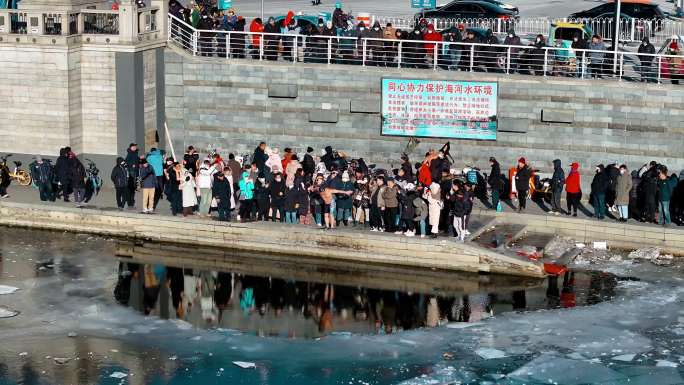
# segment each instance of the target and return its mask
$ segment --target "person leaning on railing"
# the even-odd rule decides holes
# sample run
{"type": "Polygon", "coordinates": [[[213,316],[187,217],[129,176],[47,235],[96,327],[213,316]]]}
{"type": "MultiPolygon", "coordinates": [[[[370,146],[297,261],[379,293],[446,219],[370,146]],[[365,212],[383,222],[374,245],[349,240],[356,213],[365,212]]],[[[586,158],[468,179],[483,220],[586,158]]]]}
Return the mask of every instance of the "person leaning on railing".
{"type": "Polygon", "coordinates": [[[605,58],[605,53],[599,51],[605,51],[606,49],[605,45],[602,40],[600,36],[593,34],[591,43],[589,44],[589,48],[590,52],[588,52],[589,62],[588,66],[587,71],[590,77],[599,78],[603,77],[603,66],[605,58]]]}
{"type": "Polygon", "coordinates": [[[652,75],[652,63],[655,56],[649,56],[655,54],[655,47],[650,43],[649,38],[645,36],[642,40],[642,42],[638,49],[638,54],[647,54],[638,56],[640,63],[639,70],[640,78],[641,82],[647,82],[652,75]]]}

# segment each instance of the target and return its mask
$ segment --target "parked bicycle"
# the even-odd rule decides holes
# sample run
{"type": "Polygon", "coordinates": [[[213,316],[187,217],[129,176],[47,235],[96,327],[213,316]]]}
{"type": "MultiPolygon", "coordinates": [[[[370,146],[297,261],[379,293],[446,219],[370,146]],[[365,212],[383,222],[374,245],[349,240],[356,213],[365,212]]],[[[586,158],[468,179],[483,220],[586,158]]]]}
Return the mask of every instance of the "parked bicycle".
{"type": "Polygon", "coordinates": [[[33,180],[30,175],[26,170],[21,169],[22,163],[21,161],[13,161],[14,167],[11,171],[7,164],[7,160],[14,155],[12,154],[7,154],[0,157],[0,173],[8,173],[10,180],[15,180],[22,186],[29,186],[33,180]]]}

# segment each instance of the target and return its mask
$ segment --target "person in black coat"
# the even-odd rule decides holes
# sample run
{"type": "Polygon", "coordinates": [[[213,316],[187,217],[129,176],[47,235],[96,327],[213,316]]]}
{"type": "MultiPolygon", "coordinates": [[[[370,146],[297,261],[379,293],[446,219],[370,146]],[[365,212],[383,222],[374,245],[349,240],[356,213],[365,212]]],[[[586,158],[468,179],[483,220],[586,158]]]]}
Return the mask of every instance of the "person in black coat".
{"type": "Polygon", "coordinates": [[[553,162],[554,170],[551,181],[552,197],[552,213],[563,213],[561,206],[561,197],[565,183],[565,174],[562,168],[560,159],[555,159],[553,162]]]}
{"type": "Polygon", "coordinates": [[[66,147],[61,149],[60,150],[60,154],[56,161],[55,168],[55,173],[58,185],[59,190],[57,195],[61,194],[65,202],[70,202],[69,196],[72,192],[72,188],[68,170],[69,169],[68,162],[68,155],[71,151],[70,147],[66,147]]]}
{"type": "Polygon", "coordinates": [[[281,173],[278,172],[274,174],[274,179],[271,183],[269,189],[269,193],[271,197],[271,202],[272,220],[274,223],[277,219],[282,223],[285,219],[285,199],[287,191],[285,181],[281,173]]]}
{"type": "Polygon", "coordinates": [[[127,201],[129,208],[135,206],[135,195],[137,188],[137,182],[139,169],[140,157],[138,148],[136,143],[131,143],[127,149],[127,153],[125,159],[128,169],[128,177],[129,175],[128,184],[128,190],[127,201]]]}
{"type": "Polygon", "coordinates": [[[68,177],[71,182],[74,194],[74,199],[77,207],[82,207],[82,203],[85,197],[85,182],[86,175],[85,168],[83,165],[73,152],[70,152],[68,160],[68,177]]]}
{"type": "Polygon", "coordinates": [[[646,35],[642,40],[642,44],[638,48],[639,57],[640,66],[638,67],[641,80],[641,82],[646,82],[650,80],[648,79],[654,80],[652,65],[655,56],[648,56],[655,54],[656,51],[654,46],[650,43],[649,39],[646,35]]]}
{"type": "Polygon", "coordinates": [[[125,204],[130,201],[128,196],[129,192],[128,186],[129,174],[128,167],[125,160],[121,157],[118,157],[115,165],[111,172],[111,177],[115,190],[117,206],[120,210],[124,210],[125,204]]]}
{"type": "Polygon", "coordinates": [[[315,161],[313,155],[314,149],[311,147],[307,147],[307,151],[303,158],[301,163],[305,176],[309,176],[306,179],[310,180],[313,175],[315,171],[315,161]]]}
{"type": "Polygon", "coordinates": [[[212,197],[216,200],[217,204],[218,217],[219,221],[230,221],[232,187],[223,172],[218,172],[214,177],[212,188],[212,197]]]}
{"type": "Polygon", "coordinates": [[[30,171],[33,182],[35,183],[39,190],[39,197],[41,201],[53,201],[55,200],[52,187],[54,176],[54,172],[52,164],[49,161],[43,160],[41,156],[36,156],[35,161],[30,166],[30,171]]]}
{"type": "Polygon", "coordinates": [[[274,18],[270,17],[267,23],[264,27],[264,33],[267,34],[263,36],[264,42],[264,55],[265,59],[273,61],[277,60],[278,56],[278,45],[279,37],[275,35],[268,35],[271,34],[281,34],[280,27],[276,22],[274,18]]]}
{"type": "Polygon", "coordinates": [[[265,163],[269,157],[265,152],[266,146],[266,142],[261,142],[255,149],[252,157],[252,161],[257,167],[259,173],[267,173],[265,163]]]}
{"type": "Polygon", "coordinates": [[[602,163],[596,167],[596,172],[592,181],[591,186],[592,203],[594,207],[595,215],[598,220],[603,220],[605,217],[606,205],[605,200],[606,194],[609,188],[609,178],[602,163]]]}
{"type": "Polygon", "coordinates": [[[501,174],[500,164],[494,157],[490,157],[489,161],[491,166],[490,175],[489,173],[487,182],[491,188],[492,194],[492,207],[494,210],[498,210],[500,195],[504,188],[505,183],[501,174]]]}
{"type": "Polygon", "coordinates": [[[515,177],[515,185],[519,204],[518,211],[521,212],[526,209],[526,202],[529,190],[529,183],[531,176],[531,170],[526,163],[526,159],[523,157],[521,157],[518,162],[515,177]]]}
{"type": "Polygon", "coordinates": [[[644,165],[642,168],[643,172],[641,176],[641,182],[639,185],[638,194],[642,209],[642,221],[656,223],[657,195],[658,172],[657,167],[658,167],[657,162],[653,161],[648,166],[644,165]]]}

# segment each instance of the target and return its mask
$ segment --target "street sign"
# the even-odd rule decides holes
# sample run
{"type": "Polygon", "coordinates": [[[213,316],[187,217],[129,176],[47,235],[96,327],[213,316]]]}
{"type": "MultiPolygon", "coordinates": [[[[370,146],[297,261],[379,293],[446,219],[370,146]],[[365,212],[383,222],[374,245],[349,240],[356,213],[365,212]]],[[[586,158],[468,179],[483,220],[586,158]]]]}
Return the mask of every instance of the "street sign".
{"type": "Polygon", "coordinates": [[[217,4],[218,9],[222,10],[226,10],[231,8],[232,6],[232,0],[219,0],[217,4]]]}
{"type": "Polygon", "coordinates": [[[412,8],[435,8],[436,6],[436,0],[411,0],[411,4],[412,8]]]}

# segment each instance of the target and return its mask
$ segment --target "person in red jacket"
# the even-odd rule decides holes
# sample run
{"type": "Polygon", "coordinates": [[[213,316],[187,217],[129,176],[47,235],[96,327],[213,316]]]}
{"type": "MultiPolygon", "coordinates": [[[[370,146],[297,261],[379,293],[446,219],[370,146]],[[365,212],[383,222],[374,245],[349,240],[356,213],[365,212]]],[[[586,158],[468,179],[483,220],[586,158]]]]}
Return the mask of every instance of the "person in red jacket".
{"type": "Polygon", "coordinates": [[[576,162],[571,164],[571,170],[566,179],[566,197],[568,210],[567,211],[567,215],[570,215],[571,211],[573,216],[576,217],[582,193],[581,190],[581,182],[580,175],[578,171],[580,165],[576,162]]]}
{"type": "MultiPolygon", "coordinates": [[[[429,24],[426,32],[423,38],[425,41],[438,42],[442,42],[442,35],[436,31],[433,24],[429,24]]],[[[433,53],[434,55],[435,43],[424,43],[424,47],[427,55],[434,59],[433,53]]],[[[438,52],[440,48],[438,44],[437,48],[438,52]]]]}
{"type": "Polygon", "coordinates": [[[259,59],[259,54],[261,37],[260,33],[264,33],[264,26],[262,20],[259,18],[255,18],[251,23],[249,28],[250,32],[255,33],[256,34],[251,35],[252,44],[251,45],[252,55],[254,59],[259,59]]]}

